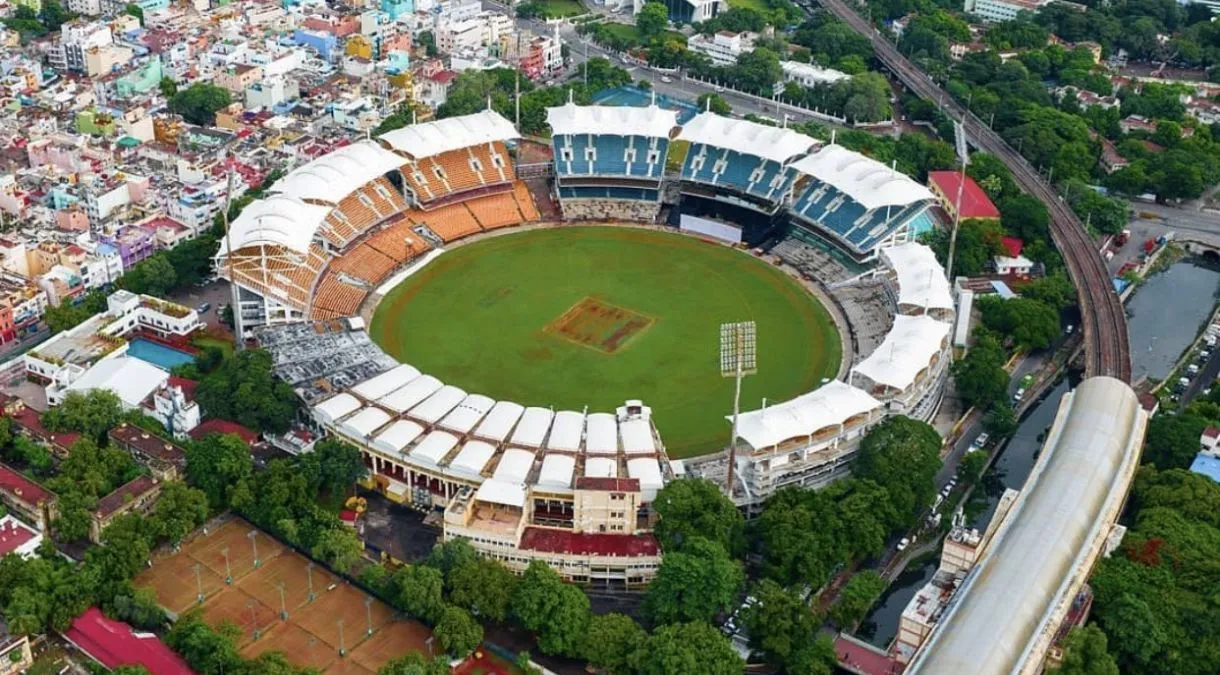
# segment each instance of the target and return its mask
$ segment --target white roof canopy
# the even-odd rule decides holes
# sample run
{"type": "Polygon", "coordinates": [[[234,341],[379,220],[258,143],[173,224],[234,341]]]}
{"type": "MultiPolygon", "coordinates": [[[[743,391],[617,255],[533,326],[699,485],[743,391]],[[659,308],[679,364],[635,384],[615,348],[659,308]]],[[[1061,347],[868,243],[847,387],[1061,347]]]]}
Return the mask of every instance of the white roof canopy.
{"type": "Polygon", "coordinates": [[[373,447],[387,454],[402,456],[402,451],[424,433],[424,428],[417,423],[409,420],[397,420],[391,424],[378,435],[372,443],[373,447]]]}
{"type": "Polygon", "coordinates": [[[349,393],[344,392],[327,399],[313,407],[314,418],[322,425],[331,425],[341,418],[353,412],[361,407],[361,402],[349,393]]]}
{"type": "Polygon", "coordinates": [[[520,508],[524,506],[525,500],[525,491],[522,485],[501,481],[493,478],[484,481],[479,487],[475,494],[475,500],[483,502],[505,505],[520,508]]]}
{"type": "Polygon", "coordinates": [[[467,442],[448,466],[449,473],[477,480],[482,478],[481,472],[493,456],[495,452],[495,447],[483,441],[473,440],[467,442]]]}
{"type": "Polygon", "coordinates": [[[537,486],[547,488],[558,488],[565,489],[571,487],[572,479],[575,466],[575,458],[569,455],[549,454],[543,459],[537,486]]]}
{"type": "Polygon", "coordinates": [[[916,306],[928,309],[953,309],[953,302],[949,284],[944,271],[936,259],[934,252],[926,245],[912,242],[893,247],[882,249],[882,254],[897,274],[899,291],[899,304],[916,306]]]}
{"type": "Polygon", "coordinates": [[[474,114],[442,119],[427,123],[411,125],[385,133],[379,138],[392,147],[417,159],[434,156],[446,152],[485,143],[514,139],[520,137],[512,123],[494,111],[486,110],[474,114]]]}
{"type": "Polygon", "coordinates": [[[470,394],[440,422],[440,428],[463,434],[469,433],[492,408],[495,403],[492,398],[479,394],[470,394]]]}
{"type": "Polygon", "coordinates": [[[354,439],[363,440],[370,436],[375,431],[390,421],[391,416],[382,409],[370,406],[353,415],[340,424],[339,429],[342,433],[354,439]]]}
{"type": "Polygon", "coordinates": [[[593,454],[616,454],[618,449],[618,426],[614,415],[607,413],[593,413],[587,416],[586,445],[586,453],[593,454]]]}
{"type": "Polygon", "coordinates": [[[585,425],[585,414],[572,411],[561,411],[555,415],[550,435],[547,441],[547,449],[570,452],[576,452],[580,449],[580,445],[585,425]]]}
{"type": "Polygon", "coordinates": [[[585,477],[606,478],[617,478],[618,464],[616,459],[607,457],[588,457],[585,462],[584,471],[585,477]]]}
{"type": "Polygon", "coordinates": [[[798,171],[829,184],[869,210],[887,206],[903,206],[923,200],[935,199],[930,190],[899,171],[839,145],[831,144],[814,153],[794,162],[791,166],[798,171]]]}
{"type": "Polygon", "coordinates": [[[738,424],[738,435],[756,449],[771,447],[791,439],[809,436],[822,429],[842,424],[851,418],[879,408],[882,404],[866,392],[835,379],[815,390],[785,402],[762,409],[740,413],[738,424]]]}
{"type": "Polygon", "coordinates": [[[629,455],[638,454],[648,454],[656,452],[656,446],[650,423],[646,418],[632,418],[624,421],[619,425],[624,453],[629,455]]]}
{"type": "Polygon", "coordinates": [[[950,329],[950,325],[926,315],[911,316],[895,315],[894,325],[883,341],[870,356],[855,367],[855,372],[865,376],[878,384],[904,390],[910,386],[921,371],[927,368],[933,357],[939,350],[950,329]]]}
{"type": "Polygon", "coordinates": [[[422,422],[434,424],[447,414],[466,398],[466,392],[459,388],[451,385],[446,385],[435,392],[421,403],[410,410],[409,416],[422,422]]]}
{"type": "Polygon", "coordinates": [[[441,431],[432,431],[419,442],[408,456],[409,460],[430,467],[438,466],[441,461],[458,443],[458,438],[449,433],[441,431]]]}
{"type": "Polygon", "coordinates": [[[358,384],[350,389],[351,393],[370,401],[376,400],[405,385],[420,375],[418,370],[408,364],[401,364],[390,370],[358,384]]]}
{"type": "Polygon", "coordinates": [[[444,386],[438,379],[430,375],[422,375],[402,387],[379,399],[378,403],[389,410],[400,414],[413,407],[433,394],[444,386]]]}
{"type": "Polygon", "coordinates": [[[473,433],[474,436],[499,443],[504,441],[522,416],[524,407],[514,402],[506,401],[500,401],[493,406],[473,433]]]}
{"type": "Polygon", "coordinates": [[[641,457],[627,460],[629,477],[639,480],[641,495],[645,501],[651,501],[655,496],[657,491],[663,487],[663,481],[659,463],[657,459],[641,457]]]}
{"type": "Polygon", "coordinates": [[[538,407],[530,407],[525,409],[523,414],[510,440],[510,444],[531,448],[539,448],[545,440],[555,414],[550,409],[538,407]]]}
{"type": "Polygon", "coordinates": [[[285,195],[299,199],[314,199],[335,204],[366,183],[404,164],[403,158],[371,141],[360,141],[353,144],[341,147],[294,170],[271,186],[270,192],[285,195]]]}
{"type": "Polygon", "coordinates": [[[496,480],[523,485],[528,476],[534,462],[534,452],[517,448],[510,448],[503,453],[493,475],[496,480]]]}
{"type": "Polygon", "coordinates": [[[247,247],[261,245],[276,245],[301,253],[307,252],[314,234],[321,225],[330,211],[331,207],[307,203],[298,198],[282,195],[273,195],[265,199],[255,201],[245,207],[231,224],[227,243],[219,248],[224,253],[230,245],[234,251],[247,247]]]}
{"type": "Polygon", "coordinates": [[[797,155],[805,153],[817,143],[815,139],[789,129],[773,127],[753,122],[724,117],[708,111],[698,115],[683,126],[678,139],[726,149],[782,163],[797,155]]]}
{"type": "Polygon", "coordinates": [[[590,134],[657,137],[667,138],[670,132],[677,124],[677,111],[662,109],[654,104],[644,107],[622,106],[602,106],[598,105],[580,106],[570,102],[564,105],[547,109],[547,120],[554,135],[590,134]]]}

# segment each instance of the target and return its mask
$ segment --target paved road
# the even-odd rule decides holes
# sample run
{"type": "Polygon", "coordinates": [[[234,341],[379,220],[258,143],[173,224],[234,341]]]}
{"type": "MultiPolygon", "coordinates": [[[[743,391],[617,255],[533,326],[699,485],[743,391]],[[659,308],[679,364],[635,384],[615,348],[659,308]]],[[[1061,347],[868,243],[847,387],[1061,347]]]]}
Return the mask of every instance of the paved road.
{"type": "MultiPolygon", "coordinates": [[[[718,93],[730,106],[735,114],[744,116],[747,112],[782,119],[783,112],[773,103],[756,101],[755,99],[728,91],[715,92],[715,87],[676,76],[670,77],[619,59],[617,55],[584,38],[569,23],[560,23],[561,38],[570,48],[569,68],[556,79],[564,79],[580,73],[580,65],[588,58],[606,57],[613,63],[628,70],[635,81],[648,80],[658,94],[694,102],[705,93],[718,93]],[[663,82],[665,76],[671,82],[663,82]]],[[[554,29],[551,25],[539,20],[516,18],[517,30],[527,29],[537,35],[551,35],[554,29]]],[[[490,0],[483,0],[484,9],[513,15],[513,11],[501,4],[490,0]]],[[[790,117],[799,121],[812,120],[831,126],[837,126],[798,112],[790,112],[790,117]]]]}

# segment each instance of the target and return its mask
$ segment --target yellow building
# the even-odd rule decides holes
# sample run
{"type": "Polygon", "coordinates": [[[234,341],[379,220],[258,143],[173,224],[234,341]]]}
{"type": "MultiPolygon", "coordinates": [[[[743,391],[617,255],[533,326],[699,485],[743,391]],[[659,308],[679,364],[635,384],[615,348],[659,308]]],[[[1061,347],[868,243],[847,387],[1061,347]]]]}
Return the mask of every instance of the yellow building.
{"type": "Polygon", "coordinates": [[[351,57],[355,57],[369,60],[373,60],[373,44],[365,35],[357,34],[349,38],[345,46],[345,55],[351,57]]]}

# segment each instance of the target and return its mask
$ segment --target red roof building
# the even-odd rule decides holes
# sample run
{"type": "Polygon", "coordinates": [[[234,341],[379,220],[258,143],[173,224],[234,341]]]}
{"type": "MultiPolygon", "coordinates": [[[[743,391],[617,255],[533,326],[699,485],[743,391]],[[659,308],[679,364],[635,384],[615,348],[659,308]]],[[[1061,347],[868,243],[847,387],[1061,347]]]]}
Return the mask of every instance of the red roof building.
{"type": "Polygon", "coordinates": [[[240,424],[227,420],[212,418],[201,423],[189,432],[191,438],[197,440],[201,439],[213,433],[228,434],[236,434],[248,445],[252,446],[258,442],[258,434],[240,424]]]}
{"type": "Polygon", "coordinates": [[[152,675],[192,675],[192,671],[183,659],[174,652],[155,635],[150,633],[137,633],[127,624],[107,618],[98,608],[90,608],[73,622],[69,629],[63,633],[64,637],[78,649],[107,668],[112,670],[123,665],[141,665],[152,675]]]}
{"type": "Polygon", "coordinates": [[[1017,237],[1006,236],[1001,239],[1002,246],[1005,250],[1008,256],[1014,258],[1020,257],[1023,249],[1023,240],[1017,237]]]}
{"type": "Polygon", "coordinates": [[[587,556],[641,557],[660,555],[660,546],[652,534],[638,534],[634,535],[614,534],[579,533],[563,530],[527,527],[522,536],[519,547],[523,549],[543,552],[587,556]]]}
{"type": "Polygon", "coordinates": [[[0,558],[12,553],[24,556],[32,556],[35,550],[41,541],[39,533],[9,515],[0,519],[0,558]]]}
{"type": "Polygon", "coordinates": [[[986,219],[995,220],[1000,218],[1000,212],[981,187],[969,176],[963,177],[959,171],[933,171],[928,173],[928,186],[937,196],[946,212],[953,218],[957,217],[956,207],[960,187],[961,219],[986,219]]]}
{"type": "Polygon", "coordinates": [[[57,496],[33,481],[28,479],[10,467],[0,464],[0,502],[10,510],[42,530],[46,530],[49,524],[56,516],[57,496]]]}

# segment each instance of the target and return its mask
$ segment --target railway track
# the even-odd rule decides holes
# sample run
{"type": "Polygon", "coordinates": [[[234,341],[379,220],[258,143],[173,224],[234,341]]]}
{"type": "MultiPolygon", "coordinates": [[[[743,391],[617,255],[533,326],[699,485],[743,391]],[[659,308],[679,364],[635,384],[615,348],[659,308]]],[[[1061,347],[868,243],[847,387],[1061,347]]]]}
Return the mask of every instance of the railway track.
{"type": "Polygon", "coordinates": [[[1070,207],[1034,167],[977,117],[955,101],[922,71],[899,53],[895,45],[879,33],[851,7],[842,0],[818,0],[821,5],[871,41],[877,58],[911,91],[938,104],[945,113],[962,124],[971,143],[980,149],[996,155],[1008,166],[1015,180],[1025,191],[1041,200],[1047,207],[1050,215],[1052,239],[1064,258],[1069,274],[1077,288],[1086,354],[1086,376],[1110,376],[1129,383],[1131,374],[1127,326],[1124,307],[1113,289],[1110,276],[1092,238],[1070,207]]]}

